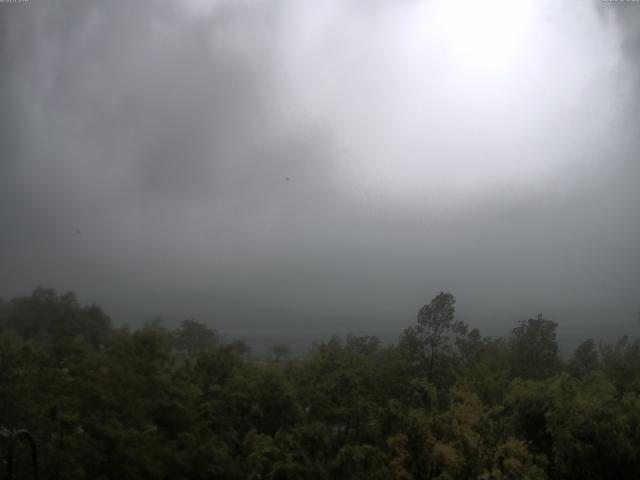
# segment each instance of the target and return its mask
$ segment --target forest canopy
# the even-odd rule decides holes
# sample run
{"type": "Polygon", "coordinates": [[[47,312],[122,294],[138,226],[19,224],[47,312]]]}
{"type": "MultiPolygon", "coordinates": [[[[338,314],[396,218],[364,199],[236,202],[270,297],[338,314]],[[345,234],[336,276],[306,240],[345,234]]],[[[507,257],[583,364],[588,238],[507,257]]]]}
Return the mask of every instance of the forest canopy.
{"type": "MultiPolygon", "coordinates": [[[[419,310],[415,322],[404,329],[396,343],[385,344],[376,336],[338,336],[316,343],[304,356],[294,356],[286,344],[273,345],[269,358],[255,358],[246,342],[225,342],[214,328],[195,319],[186,319],[174,330],[155,320],[139,328],[117,327],[99,306],[81,304],[73,293],[58,294],[52,289],[38,288],[30,295],[0,303],[0,442],[12,431],[23,427],[33,432],[40,456],[41,479],[391,479],[402,480],[451,479],[640,479],[640,342],[624,337],[610,345],[588,338],[566,359],[558,355],[557,324],[541,315],[517,322],[508,338],[487,337],[456,318],[454,295],[442,292],[419,310]]],[[[29,478],[26,448],[18,451],[18,478],[29,478]]]]}

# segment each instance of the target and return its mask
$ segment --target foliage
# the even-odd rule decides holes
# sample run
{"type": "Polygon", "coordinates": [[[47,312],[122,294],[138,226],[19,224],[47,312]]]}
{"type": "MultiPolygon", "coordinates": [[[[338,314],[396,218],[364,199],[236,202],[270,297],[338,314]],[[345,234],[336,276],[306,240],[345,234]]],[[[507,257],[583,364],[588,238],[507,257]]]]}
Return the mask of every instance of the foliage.
{"type": "Polygon", "coordinates": [[[518,377],[536,379],[546,378],[555,374],[559,369],[558,347],[556,336],[557,323],[546,319],[540,314],[537,318],[519,322],[519,326],[514,329],[509,340],[513,376],[518,377]]]}
{"type": "Polygon", "coordinates": [[[449,386],[452,380],[450,373],[451,361],[455,359],[455,345],[459,342],[459,338],[467,334],[467,326],[462,322],[455,319],[455,298],[449,293],[440,292],[430,303],[425,305],[418,311],[416,325],[408,327],[405,331],[401,339],[400,345],[406,353],[409,365],[417,376],[424,376],[428,382],[443,387],[449,386]]]}
{"type": "Polygon", "coordinates": [[[566,363],[559,357],[555,333],[557,324],[541,317],[520,322],[508,339],[485,337],[455,318],[454,296],[443,292],[419,310],[416,324],[405,330],[397,345],[384,345],[376,336],[348,336],[317,343],[306,356],[282,361],[289,354],[285,345],[273,346],[277,362],[252,359],[244,342],[223,343],[213,328],[191,319],[171,331],[156,321],[137,329],[115,328],[98,306],[81,306],[73,294],[57,295],[53,290],[37,288],[32,295],[0,303],[0,429],[28,428],[36,435],[44,479],[329,479],[460,480],[640,478],[640,342],[625,338],[612,345],[584,341],[566,363]]]}
{"type": "Polygon", "coordinates": [[[217,332],[202,323],[192,319],[186,319],[181,323],[179,328],[172,332],[173,344],[177,350],[189,353],[193,353],[215,347],[219,342],[219,338],[217,332]]]}

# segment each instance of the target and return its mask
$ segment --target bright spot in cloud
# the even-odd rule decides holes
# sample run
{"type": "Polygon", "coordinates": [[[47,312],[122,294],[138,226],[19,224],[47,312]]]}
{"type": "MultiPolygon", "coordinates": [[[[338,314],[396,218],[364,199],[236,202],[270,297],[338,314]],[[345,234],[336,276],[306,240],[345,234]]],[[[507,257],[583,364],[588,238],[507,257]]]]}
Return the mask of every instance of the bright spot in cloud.
{"type": "Polygon", "coordinates": [[[340,152],[336,170],[345,190],[361,198],[363,192],[375,191],[381,198],[412,202],[424,197],[443,199],[487,195],[507,189],[533,188],[549,179],[572,179],[570,172],[601,155],[593,149],[599,144],[605,144],[606,126],[611,125],[620,100],[609,92],[619,92],[618,40],[609,26],[603,25],[596,10],[586,3],[572,7],[570,17],[552,1],[544,5],[526,0],[442,0],[387,3],[364,14],[344,6],[352,3],[328,0],[311,4],[294,3],[280,32],[278,61],[280,104],[285,119],[297,127],[302,124],[322,125],[340,152]]]}
{"type": "Polygon", "coordinates": [[[431,14],[434,22],[434,27],[445,49],[449,50],[455,59],[470,67],[477,68],[498,69],[506,66],[513,57],[526,35],[531,15],[531,3],[527,0],[441,0],[434,4],[431,14]]]}

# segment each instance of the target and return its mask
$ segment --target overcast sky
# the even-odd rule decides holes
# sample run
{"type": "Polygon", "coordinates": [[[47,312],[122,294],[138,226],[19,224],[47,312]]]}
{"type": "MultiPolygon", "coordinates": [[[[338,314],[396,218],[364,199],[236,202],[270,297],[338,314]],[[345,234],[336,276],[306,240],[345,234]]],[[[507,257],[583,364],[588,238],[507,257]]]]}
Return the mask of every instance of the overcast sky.
{"type": "Polygon", "coordinates": [[[465,321],[516,320],[543,312],[561,322],[634,320],[640,301],[640,4],[591,1],[263,0],[167,1],[31,0],[25,3],[0,3],[0,297],[27,294],[38,284],[76,292],[82,301],[99,303],[118,321],[138,322],[159,314],[169,319],[195,317],[225,329],[401,327],[413,322],[417,308],[442,290],[453,292],[465,321]]]}

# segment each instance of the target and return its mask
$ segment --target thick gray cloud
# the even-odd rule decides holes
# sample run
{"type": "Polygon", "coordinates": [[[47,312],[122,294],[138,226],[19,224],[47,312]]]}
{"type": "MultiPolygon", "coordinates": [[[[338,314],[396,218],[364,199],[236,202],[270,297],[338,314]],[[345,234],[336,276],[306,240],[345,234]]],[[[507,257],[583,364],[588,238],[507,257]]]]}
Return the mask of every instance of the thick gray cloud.
{"type": "Polygon", "coordinates": [[[568,323],[632,321],[640,302],[640,229],[638,71],[640,6],[595,2],[532,2],[524,14],[501,2],[501,10],[477,10],[470,1],[451,11],[436,1],[396,1],[192,0],[188,2],[31,1],[23,4],[0,4],[0,138],[2,149],[0,164],[0,292],[4,298],[27,292],[38,283],[78,292],[81,298],[103,304],[118,320],[136,321],[160,313],[171,319],[196,315],[224,329],[400,329],[412,320],[416,308],[442,289],[456,293],[464,319],[486,326],[543,312],[568,323]]]}

